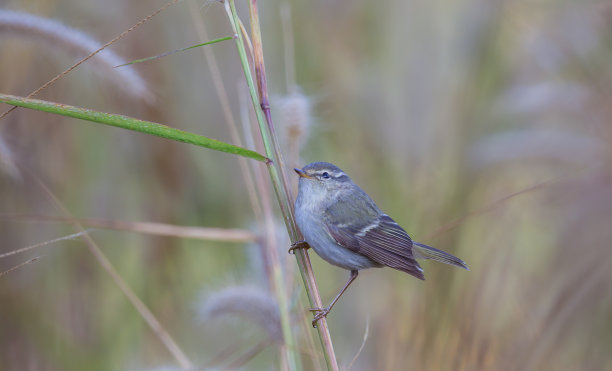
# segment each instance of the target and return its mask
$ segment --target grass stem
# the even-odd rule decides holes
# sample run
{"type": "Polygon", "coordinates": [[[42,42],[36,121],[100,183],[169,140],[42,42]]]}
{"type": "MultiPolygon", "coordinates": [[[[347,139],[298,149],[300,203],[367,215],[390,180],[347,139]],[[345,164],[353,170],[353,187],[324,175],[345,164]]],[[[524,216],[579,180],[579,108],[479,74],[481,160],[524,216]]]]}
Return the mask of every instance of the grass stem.
{"type": "MultiPolygon", "coordinates": [[[[257,79],[257,89],[254,82],[242,35],[238,30],[240,22],[235,5],[234,0],[228,0],[225,4],[229,19],[234,31],[238,36],[236,44],[256,115],[267,157],[272,160],[266,162],[274,189],[291,241],[296,242],[300,240],[301,236],[295,222],[291,192],[283,168],[282,157],[271,117],[269,103],[258,12],[256,0],[250,0],[249,4],[251,25],[251,35],[253,46],[254,67],[257,79]]],[[[321,308],[322,304],[314,275],[307,252],[303,249],[298,249],[295,254],[311,306],[321,308]]],[[[328,370],[339,370],[326,320],[325,318],[318,322],[318,330],[328,370]]],[[[279,301],[279,305],[285,305],[279,301]]]]}

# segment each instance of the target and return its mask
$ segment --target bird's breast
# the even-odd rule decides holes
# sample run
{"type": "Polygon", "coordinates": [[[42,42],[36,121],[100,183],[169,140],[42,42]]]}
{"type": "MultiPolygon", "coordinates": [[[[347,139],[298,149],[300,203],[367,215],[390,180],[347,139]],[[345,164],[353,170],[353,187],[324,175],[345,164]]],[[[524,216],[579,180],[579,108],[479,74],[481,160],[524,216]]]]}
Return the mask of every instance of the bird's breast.
{"type": "Polygon", "coordinates": [[[331,264],[341,267],[348,270],[359,270],[379,266],[369,258],[351,251],[337,243],[328,233],[324,223],[324,209],[320,210],[315,207],[310,203],[304,203],[298,195],[295,212],[296,222],[302,233],[306,242],[310,245],[319,256],[331,264]]]}

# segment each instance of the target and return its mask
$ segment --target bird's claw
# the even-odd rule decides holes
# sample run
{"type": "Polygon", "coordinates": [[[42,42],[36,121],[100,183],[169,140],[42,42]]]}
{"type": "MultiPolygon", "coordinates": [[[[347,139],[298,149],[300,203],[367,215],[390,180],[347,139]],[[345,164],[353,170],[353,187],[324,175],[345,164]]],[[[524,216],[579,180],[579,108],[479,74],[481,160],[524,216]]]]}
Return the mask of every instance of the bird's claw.
{"type": "Polygon", "coordinates": [[[313,308],[309,310],[312,312],[317,312],[312,321],[312,325],[315,329],[317,326],[317,322],[321,319],[327,317],[331,309],[332,308],[327,307],[325,308],[313,308]]]}
{"type": "Polygon", "coordinates": [[[294,254],[295,249],[302,248],[306,249],[310,248],[310,247],[306,241],[302,240],[301,240],[292,244],[289,250],[288,251],[289,254],[294,254]]]}

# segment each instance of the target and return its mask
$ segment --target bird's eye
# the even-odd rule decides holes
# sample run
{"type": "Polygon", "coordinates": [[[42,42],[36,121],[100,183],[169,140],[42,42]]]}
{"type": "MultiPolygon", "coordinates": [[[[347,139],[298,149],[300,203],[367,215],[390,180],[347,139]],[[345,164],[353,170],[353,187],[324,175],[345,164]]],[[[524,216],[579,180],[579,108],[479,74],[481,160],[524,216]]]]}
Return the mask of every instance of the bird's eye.
{"type": "Polygon", "coordinates": [[[322,178],[327,179],[330,177],[329,173],[327,172],[323,172],[321,175],[322,178]]]}

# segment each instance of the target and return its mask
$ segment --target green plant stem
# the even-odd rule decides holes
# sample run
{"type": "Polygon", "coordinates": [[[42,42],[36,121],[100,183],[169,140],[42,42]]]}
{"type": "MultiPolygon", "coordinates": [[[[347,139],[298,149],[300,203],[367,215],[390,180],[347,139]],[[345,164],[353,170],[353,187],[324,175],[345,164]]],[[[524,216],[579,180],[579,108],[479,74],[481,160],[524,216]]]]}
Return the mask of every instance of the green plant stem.
{"type": "Polygon", "coordinates": [[[257,5],[257,0],[250,0],[249,4],[254,60],[255,71],[259,96],[260,107],[265,117],[265,121],[268,131],[269,140],[272,146],[275,162],[275,166],[282,181],[283,191],[289,201],[287,207],[289,217],[287,218],[291,225],[290,229],[295,232],[298,232],[295,223],[293,199],[286,174],[283,160],[274,126],[272,120],[267,87],[267,80],[265,72],[265,64],[264,60],[263,49],[257,5]]]}
{"type": "MultiPolygon", "coordinates": [[[[260,129],[266,153],[271,160],[267,163],[271,179],[290,238],[293,243],[300,240],[301,236],[296,226],[293,214],[292,199],[286,178],[283,173],[281,163],[281,155],[271,119],[268,101],[259,22],[256,1],[250,3],[252,32],[254,40],[253,45],[255,58],[256,72],[258,72],[259,94],[255,87],[250,69],[242,35],[238,30],[239,20],[233,0],[227,0],[226,5],[226,10],[234,31],[238,36],[236,44],[260,129]],[[261,103],[259,99],[260,95],[266,100],[261,103]]],[[[311,306],[318,308],[323,307],[307,252],[303,249],[298,249],[295,255],[311,306]]],[[[318,322],[318,331],[328,369],[333,370],[339,370],[326,320],[324,318],[318,322]]]]}
{"type": "MultiPolygon", "coordinates": [[[[275,282],[274,289],[278,301],[281,324],[285,345],[287,362],[290,370],[296,370],[301,369],[301,365],[292,332],[290,314],[288,308],[288,301],[281,270],[279,265],[275,264],[272,268],[272,276],[275,282]]],[[[262,135],[263,142],[267,153],[271,153],[271,142],[268,136],[263,134],[265,130],[264,119],[262,112],[257,106],[257,95],[250,70],[245,48],[242,34],[239,28],[240,21],[238,18],[234,2],[230,1],[225,3],[228,16],[234,32],[237,36],[236,43],[241,62],[251,97],[252,97],[255,111],[262,135]]],[[[283,194],[279,187],[279,176],[273,162],[275,161],[271,160],[266,162],[274,186],[274,190],[280,205],[283,216],[286,224],[288,221],[286,208],[287,202],[281,202],[280,198],[283,194]]]]}
{"type": "Polygon", "coordinates": [[[0,102],[31,109],[57,114],[121,128],[144,133],[191,144],[223,152],[234,154],[264,162],[269,162],[268,158],[254,151],[223,142],[156,123],[137,119],[121,115],[105,113],[84,108],[62,104],[4,94],[0,94],[0,102]]]}
{"type": "MultiPolygon", "coordinates": [[[[257,0],[249,0],[249,9],[251,28],[251,35],[253,46],[254,67],[256,75],[261,110],[265,115],[267,132],[263,128],[263,124],[260,124],[262,135],[268,135],[272,148],[272,152],[266,147],[266,153],[275,160],[274,166],[277,170],[282,183],[276,187],[282,188],[284,199],[287,204],[286,210],[288,214],[285,218],[290,236],[293,243],[303,239],[295,222],[293,199],[287,178],[284,171],[284,164],[271,115],[264,59],[257,0]]],[[[305,249],[300,249],[296,256],[304,283],[307,288],[310,304],[317,308],[323,308],[308,254],[305,249]]],[[[326,319],[318,322],[319,333],[328,369],[337,371],[338,367],[326,319]]],[[[253,101],[255,106],[257,102],[253,101]]]]}
{"type": "Polygon", "coordinates": [[[234,31],[238,37],[235,39],[239,55],[253,104],[256,116],[260,129],[264,146],[266,152],[272,156],[267,164],[270,174],[275,192],[279,200],[279,205],[290,234],[291,240],[297,239],[297,234],[294,233],[295,228],[289,228],[289,224],[295,226],[295,224],[291,217],[292,213],[289,211],[291,203],[287,194],[281,191],[280,185],[283,183],[280,180],[278,171],[274,165],[274,153],[272,140],[267,133],[266,121],[263,113],[260,107],[257,91],[252,76],[242,34],[239,29],[240,22],[235,7],[234,1],[230,0],[225,3],[229,19],[234,31]]]}
{"type": "MultiPolygon", "coordinates": [[[[239,157],[239,163],[255,216],[261,231],[265,231],[262,238],[259,242],[264,260],[265,271],[268,277],[269,290],[275,293],[278,303],[284,303],[278,305],[280,317],[284,319],[281,324],[283,331],[283,337],[290,335],[295,331],[295,326],[291,326],[289,308],[286,304],[286,296],[285,274],[282,269],[277,246],[272,199],[269,194],[270,192],[264,181],[259,181],[263,176],[263,169],[257,165],[253,166],[253,176],[251,176],[246,159],[239,157]],[[260,192],[261,202],[259,199],[255,187],[256,183],[260,192]]],[[[203,48],[202,50],[206,58],[216,92],[228,126],[232,140],[236,144],[242,146],[238,129],[232,113],[230,104],[212,48],[203,48]]],[[[195,1],[189,1],[194,25],[201,39],[208,40],[209,38],[204,27],[195,1]]],[[[284,342],[278,345],[283,369],[289,367],[289,355],[288,348],[284,342]]],[[[254,144],[249,148],[255,148],[254,144]]]]}

